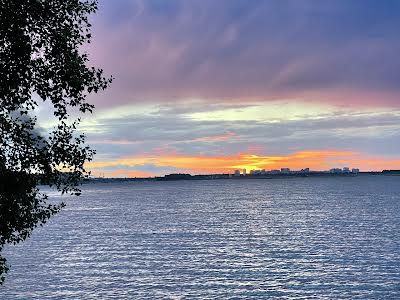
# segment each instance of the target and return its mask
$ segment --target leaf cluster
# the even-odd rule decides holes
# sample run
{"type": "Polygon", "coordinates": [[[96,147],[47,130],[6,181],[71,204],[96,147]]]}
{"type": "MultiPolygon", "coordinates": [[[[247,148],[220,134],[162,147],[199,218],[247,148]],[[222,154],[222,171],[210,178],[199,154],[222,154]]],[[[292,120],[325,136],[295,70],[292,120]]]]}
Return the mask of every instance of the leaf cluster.
{"type": "MultiPolygon", "coordinates": [[[[54,205],[48,204],[47,196],[39,192],[38,185],[43,184],[55,187],[63,193],[79,194],[78,182],[88,174],[84,167],[85,162],[90,161],[96,152],[85,144],[85,136],[76,132],[81,118],[73,119],[72,112],[91,113],[94,107],[86,101],[87,95],[106,89],[113,79],[104,76],[103,70],[88,66],[89,56],[81,51],[83,45],[90,42],[91,34],[89,16],[97,10],[97,0],[0,0],[0,252],[5,244],[21,242],[29,236],[34,228],[46,222],[48,218],[60,210],[65,204],[54,205]],[[35,111],[44,101],[49,102],[53,108],[55,126],[49,130],[44,130],[38,126],[35,111]]],[[[0,284],[4,279],[3,274],[9,269],[0,255],[0,284]]]]}

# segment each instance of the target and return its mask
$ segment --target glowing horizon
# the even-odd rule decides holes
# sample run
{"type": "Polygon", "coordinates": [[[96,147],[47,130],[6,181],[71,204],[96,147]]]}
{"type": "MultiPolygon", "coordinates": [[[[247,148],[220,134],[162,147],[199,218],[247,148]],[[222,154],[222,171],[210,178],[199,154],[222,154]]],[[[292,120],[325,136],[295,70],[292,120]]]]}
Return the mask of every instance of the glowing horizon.
{"type": "Polygon", "coordinates": [[[87,167],[93,171],[93,175],[103,174],[108,177],[150,177],[175,173],[208,174],[213,174],[232,173],[236,170],[271,170],[285,168],[289,168],[292,170],[300,170],[306,168],[316,171],[326,171],[337,167],[341,168],[346,167],[357,168],[363,171],[380,171],[387,169],[400,168],[400,160],[377,157],[366,156],[359,153],[344,151],[335,151],[331,150],[321,151],[310,151],[303,151],[284,156],[263,156],[252,154],[243,154],[228,156],[189,156],[173,154],[143,156],[125,157],[120,159],[107,161],[99,161],[88,163],[87,167]],[[174,171],[165,173],[155,172],[147,172],[135,170],[135,168],[146,165],[151,165],[158,168],[166,168],[174,171]]]}

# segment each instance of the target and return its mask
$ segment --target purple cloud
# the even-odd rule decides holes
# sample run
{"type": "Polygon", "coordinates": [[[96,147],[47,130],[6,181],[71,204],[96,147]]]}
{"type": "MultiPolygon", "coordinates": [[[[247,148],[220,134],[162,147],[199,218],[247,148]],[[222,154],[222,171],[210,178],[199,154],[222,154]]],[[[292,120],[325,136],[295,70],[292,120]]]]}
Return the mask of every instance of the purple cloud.
{"type": "Polygon", "coordinates": [[[102,0],[99,13],[94,19],[95,37],[94,42],[88,50],[91,54],[94,62],[116,77],[113,87],[94,101],[100,106],[149,101],[173,101],[181,99],[194,98],[229,101],[250,99],[267,100],[279,98],[298,98],[339,103],[348,103],[399,106],[399,95],[400,61],[398,57],[400,46],[397,29],[400,25],[400,3],[396,1],[386,1],[384,6],[376,1],[308,1],[304,0],[282,1],[217,1],[205,0],[137,1],[117,0],[112,2],[102,0]]]}

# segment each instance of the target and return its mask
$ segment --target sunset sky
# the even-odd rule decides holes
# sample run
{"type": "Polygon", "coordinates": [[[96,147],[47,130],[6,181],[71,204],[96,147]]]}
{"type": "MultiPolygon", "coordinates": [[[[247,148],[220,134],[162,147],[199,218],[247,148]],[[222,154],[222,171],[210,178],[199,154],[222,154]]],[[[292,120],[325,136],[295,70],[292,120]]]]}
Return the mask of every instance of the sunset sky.
{"type": "Polygon", "coordinates": [[[237,168],[256,169],[274,169],[284,167],[295,169],[308,167],[317,170],[347,166],[367,170],[400,169],[400,1],[338,0],[333,1],[279,0],[112,0],[100,0],[98,14],[92,17],[94,40],[85,50],[90,54],[91,62],[116,78],[107,92],[89,98],[97,107],[95,114],[84,121],[80,129],[87,133],[89,144],[98,150],[95,161],[87,165],[95,175],[122,177],[151,176],[179,172],[189,172],[195,174],[230,172],[237,168]]]}

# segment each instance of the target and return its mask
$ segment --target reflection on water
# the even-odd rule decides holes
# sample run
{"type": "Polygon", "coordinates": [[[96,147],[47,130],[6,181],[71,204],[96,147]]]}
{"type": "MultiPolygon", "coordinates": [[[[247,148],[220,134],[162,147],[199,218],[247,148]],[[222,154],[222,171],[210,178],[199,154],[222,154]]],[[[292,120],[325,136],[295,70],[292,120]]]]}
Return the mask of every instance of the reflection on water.
{"type": "Polygon", "coordinates": [[[153,182],[85,185],[83,195],[78,198],[68,198],[66,209],[56,216],[43,228],[37,230],[31,239],[20,245],[6,248],[6,254],[12,267],[4,286],[0,288],[0,299],[178,299],[207,298],[346,299],[400,299],[400,177],[359,176],[355,178],[299,178],[295,179],[153,182]]]}

